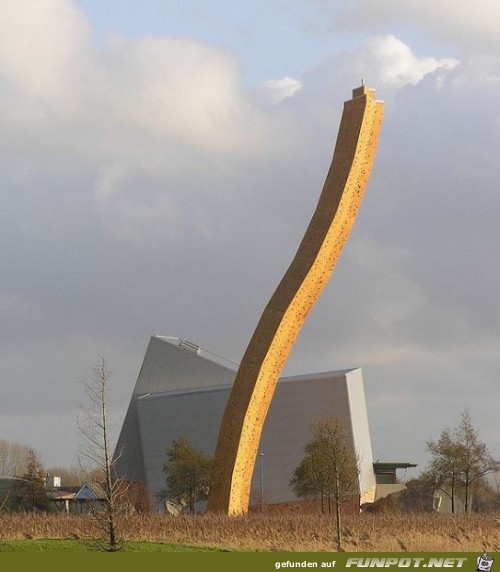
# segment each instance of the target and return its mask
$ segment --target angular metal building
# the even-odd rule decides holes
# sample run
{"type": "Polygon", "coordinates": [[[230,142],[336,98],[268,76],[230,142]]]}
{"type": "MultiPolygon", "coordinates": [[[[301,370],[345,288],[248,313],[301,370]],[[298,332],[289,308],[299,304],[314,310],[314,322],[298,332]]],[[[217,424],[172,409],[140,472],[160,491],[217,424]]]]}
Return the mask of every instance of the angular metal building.
{"type": "MultiPolygon", "coordinates": [[[[222,417],[236,373],[237,365],[212,354],[192,343],[178,338],[154,336],[150,340],[125,418],[115,452],[118,474],[128,480],[145,482],[153,497],[165,487],[165,477],[162,471],[167,451],[175,438],[184,437],[196,448],[210,454],[214,453],[222,417]]],[[[315,421],[327,417],[341,417],[360,459],[361,469],[359,488],[362,499],[373,497],[375,490],[375,477],[361,368],[281,378],[265,422],[259,449],[259,459],[252,480],[252,497],[260,500],[262,490],[267,504],[285,503],[297,500],[290,488],[289,483],[295,469],[304,456],[304,447],[311,437],[311,428],[315,421]]]]}

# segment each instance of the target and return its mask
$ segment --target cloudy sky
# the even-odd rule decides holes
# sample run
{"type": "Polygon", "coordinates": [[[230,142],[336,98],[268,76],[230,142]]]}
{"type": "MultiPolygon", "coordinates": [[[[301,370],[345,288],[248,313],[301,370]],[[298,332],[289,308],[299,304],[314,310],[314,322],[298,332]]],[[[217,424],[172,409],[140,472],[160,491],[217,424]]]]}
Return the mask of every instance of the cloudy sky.
{"type": "Polygon", "coordinates": [[[150,336],[155,332],[186,338],[219,355],[239,362],[263,308],[292,258],[315,207],[332,156],[342,105],[363,77],[385,102],[386,112],[373,174],[355,227],[332,278],[301,333],[285,371],[288,375],[362,366],[375,458],[426,463],[425,442],[457,422],[466,407],[494,455],[500,456],[498,384],[500,365],[499,177],[500,137],[500,5],[497,1],[365,0],[226,0],[210,2],[184,0],[3,0],[0,9],[0,388],[0,438],[33,445],[47,464],[74,465],[79,444],[75,418],[85,400],[81,385],[102,353],[113,373],[110,407],[118,430],[150,336]]]}

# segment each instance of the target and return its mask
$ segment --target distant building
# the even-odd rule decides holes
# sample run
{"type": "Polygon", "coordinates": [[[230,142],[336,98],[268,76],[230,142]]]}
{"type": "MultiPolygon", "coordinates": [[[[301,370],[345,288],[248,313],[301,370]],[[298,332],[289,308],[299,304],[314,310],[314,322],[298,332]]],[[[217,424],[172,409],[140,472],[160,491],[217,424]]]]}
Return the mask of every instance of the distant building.
{"type": "MultiPolygon", "coordinates": [[[[210,454],[214,453],[221,419],[236,373],[237,365],[211,353],[188,341],[170,337],[152,336],[130,402],[115,451],[117,475],[127,480],[144,482],[154,497],[165,487],[165,476],[162,470],[166,454],[174,439],[184,437],[196,448],[210,454]]],[[[304,447],[311,438],[311,428],[315,421],[328,417],[338,417],[342,419],[360,459],[361,469],[359,484],[361,502],[374,501],[376,485],[362,374],[360,368],[281,378],[266,419],[252,482],[252,497],[256,505],[263,491],[266,504],[288,503],[297,500],[290,488],[289,483],[295,469],[304,456],[304,447]]]]}
{"type": "MultiPolygon", "coordinates": [[[[84,484],[83,486],[61,488],[61,478],[56,476],[47,475],[46,482],[46,493],[49,511],[59,510],[63,510],[67,512],[80,513],[89,512],[90,505],[94,508],[101,506],[104,498],[104,494],[101,488],[97,485],[84,484]]],[[[19,497],[18,490],[24,479],[13,477],[8,478],[0,478],[0,508],[14,511],[25,510],[19,497]]]]}
{"type": "Polygon", "coordinates": [[[61,488],[61,477],[48,474],[46,476],[46,488],[50,490],[54,489],[58,489],[61,488]]]}
{"type": "Polygon", "coordinates": [[[60,489],[60,485],[47,493],[50,505],[57,510],[64,511],[68,513],[77,513],[79,514],[88,513],[94,510],[100,510],[104,507],[105,496],[101,487],[95,484],[91,485],[86,483],[81,486],[75,487],[68,487],[64,490],[60,489]]]}

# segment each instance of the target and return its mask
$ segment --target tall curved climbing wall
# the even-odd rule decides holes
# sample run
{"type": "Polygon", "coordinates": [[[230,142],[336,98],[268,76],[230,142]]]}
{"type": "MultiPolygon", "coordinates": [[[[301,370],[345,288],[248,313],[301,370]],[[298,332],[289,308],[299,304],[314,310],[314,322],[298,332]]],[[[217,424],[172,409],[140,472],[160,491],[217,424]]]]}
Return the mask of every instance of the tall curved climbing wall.
{"type": "Polygon", "coordinates": [[[332,273],[355,219],[372,167],[383,114],[383,103],[375,99],[375,91],[363,86],[353,90],[353,98],[345,103],[332,162],[317,206],[303,239],[292,262],[265,309],[243,357],[223,416],[215,454],[215,475],[208,501],[208,511],[235,515],[248,512],[251,481],[263,426],[280,374],[301,327],[332,273]]]}

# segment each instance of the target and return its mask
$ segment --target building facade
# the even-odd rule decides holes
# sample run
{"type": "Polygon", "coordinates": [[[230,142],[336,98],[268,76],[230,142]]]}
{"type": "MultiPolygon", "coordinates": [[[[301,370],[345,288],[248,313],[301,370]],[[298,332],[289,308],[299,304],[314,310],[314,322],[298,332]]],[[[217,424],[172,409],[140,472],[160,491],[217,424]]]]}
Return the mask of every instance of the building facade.
{"type": "MultiPolygon", "coordinates": [[[[150,340],[122,427],[115,453],[117,473],[128,480],[144,482],[154,497],[165,487],[165,478],[162,469],[166,459],[166,453],[175,438],[184,437],[196,448],[210,455],[214,453],[221,421],[238,366],[208,352],[193,343],[175,337],[153,336],[150,340]]],[[[266,419],[253,478],[251,498],[256,505],[263,496],[267,504],[287,503],[297,500],[289,485],[295,469],[304,456],[304,447],[311,438],[311,428],[315,421],[329,417],[341,418],[360,460],[359,490],[361,497],[374,491],[375,478],[362,374],[361,369],[344,370],[280,378],[275,395],[266,419]]]]}

